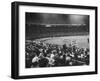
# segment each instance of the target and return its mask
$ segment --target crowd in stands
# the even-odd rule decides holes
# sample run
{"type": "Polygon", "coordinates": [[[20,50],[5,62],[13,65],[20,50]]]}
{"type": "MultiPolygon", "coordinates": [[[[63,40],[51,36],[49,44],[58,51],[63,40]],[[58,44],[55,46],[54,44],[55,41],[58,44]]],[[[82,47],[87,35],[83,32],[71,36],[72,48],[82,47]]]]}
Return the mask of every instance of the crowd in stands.
{"type": "Polygon", "coordinates": [[[66,45],[67,44],[61,45],[51,44],[47,43],[32,41],[30,42],[26,42],[25,55],[26,59],[25,60],[26,64],[26,68],[30,68],[43,67],[51,67],[66,66],[76,66],[85,65],[89,65],[89,56],[90,56],[89,52],[89,48],[81,48],[73,44],[72,46],[72,44],[66,45]]]}

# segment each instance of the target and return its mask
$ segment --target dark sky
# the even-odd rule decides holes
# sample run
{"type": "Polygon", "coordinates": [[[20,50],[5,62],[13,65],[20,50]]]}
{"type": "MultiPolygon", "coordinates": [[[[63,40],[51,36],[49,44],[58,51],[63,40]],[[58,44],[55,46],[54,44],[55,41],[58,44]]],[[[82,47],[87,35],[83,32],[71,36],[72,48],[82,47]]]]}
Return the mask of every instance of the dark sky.
{"type": "Polygon", "coordinates": [[[89,24],[89,16],[87,15],[83,15],[69,14],[60,14],[46,13],[32,13],[26,12],[26,23],[29,24],[35,23],[46,24],[89,24]]]}

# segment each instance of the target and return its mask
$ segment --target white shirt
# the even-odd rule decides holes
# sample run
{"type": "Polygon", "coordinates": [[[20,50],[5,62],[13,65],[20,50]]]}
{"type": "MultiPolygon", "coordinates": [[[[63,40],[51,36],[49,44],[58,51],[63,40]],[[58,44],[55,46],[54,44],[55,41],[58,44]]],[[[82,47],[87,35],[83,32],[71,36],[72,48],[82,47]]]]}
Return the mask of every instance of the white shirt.
{"type": "Polygon", "coordinates": [[[36,56],[32,59],[32,63],[37,62],[38,62],[39,58],[36,56]]]}

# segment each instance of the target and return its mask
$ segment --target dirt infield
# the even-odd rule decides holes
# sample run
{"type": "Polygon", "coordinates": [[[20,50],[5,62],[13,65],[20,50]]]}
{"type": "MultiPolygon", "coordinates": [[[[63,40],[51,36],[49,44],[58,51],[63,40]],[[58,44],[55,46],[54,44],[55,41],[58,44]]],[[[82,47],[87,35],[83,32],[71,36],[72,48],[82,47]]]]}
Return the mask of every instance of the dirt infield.
{"type": "Polygon", "coordinates": [[[79,47],[84,48],[89,48],[89,36],[87,35],[83,35],[85,36],[71,36],[57,37],[53,37],[45,38],[37,39],[34,41],[41,42],[52,44],[63,45],[64,44],[68,45],[71,44],[75,44],[79,47]]]}

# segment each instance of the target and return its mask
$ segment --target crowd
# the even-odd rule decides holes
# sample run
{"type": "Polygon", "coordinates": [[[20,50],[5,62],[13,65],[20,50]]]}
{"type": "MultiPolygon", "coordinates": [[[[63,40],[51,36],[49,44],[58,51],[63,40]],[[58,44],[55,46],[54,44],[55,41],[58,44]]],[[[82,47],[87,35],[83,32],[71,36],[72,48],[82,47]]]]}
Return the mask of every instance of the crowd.
{"type": "Polygon", "coordinates": [[[76,45],[72,44],[74,45],[71,44],[67,45],[66,44],[62,45],[51,44],[40,42],[33,41],[31,42],[26,42],[25,54],[26,58],[25,60],[26,64],[26,68],[42,67],[50,67],[65,66],[74,66],[85,65],[89,65],[89,49],[87,48],[80,48],[76,45]]]}

